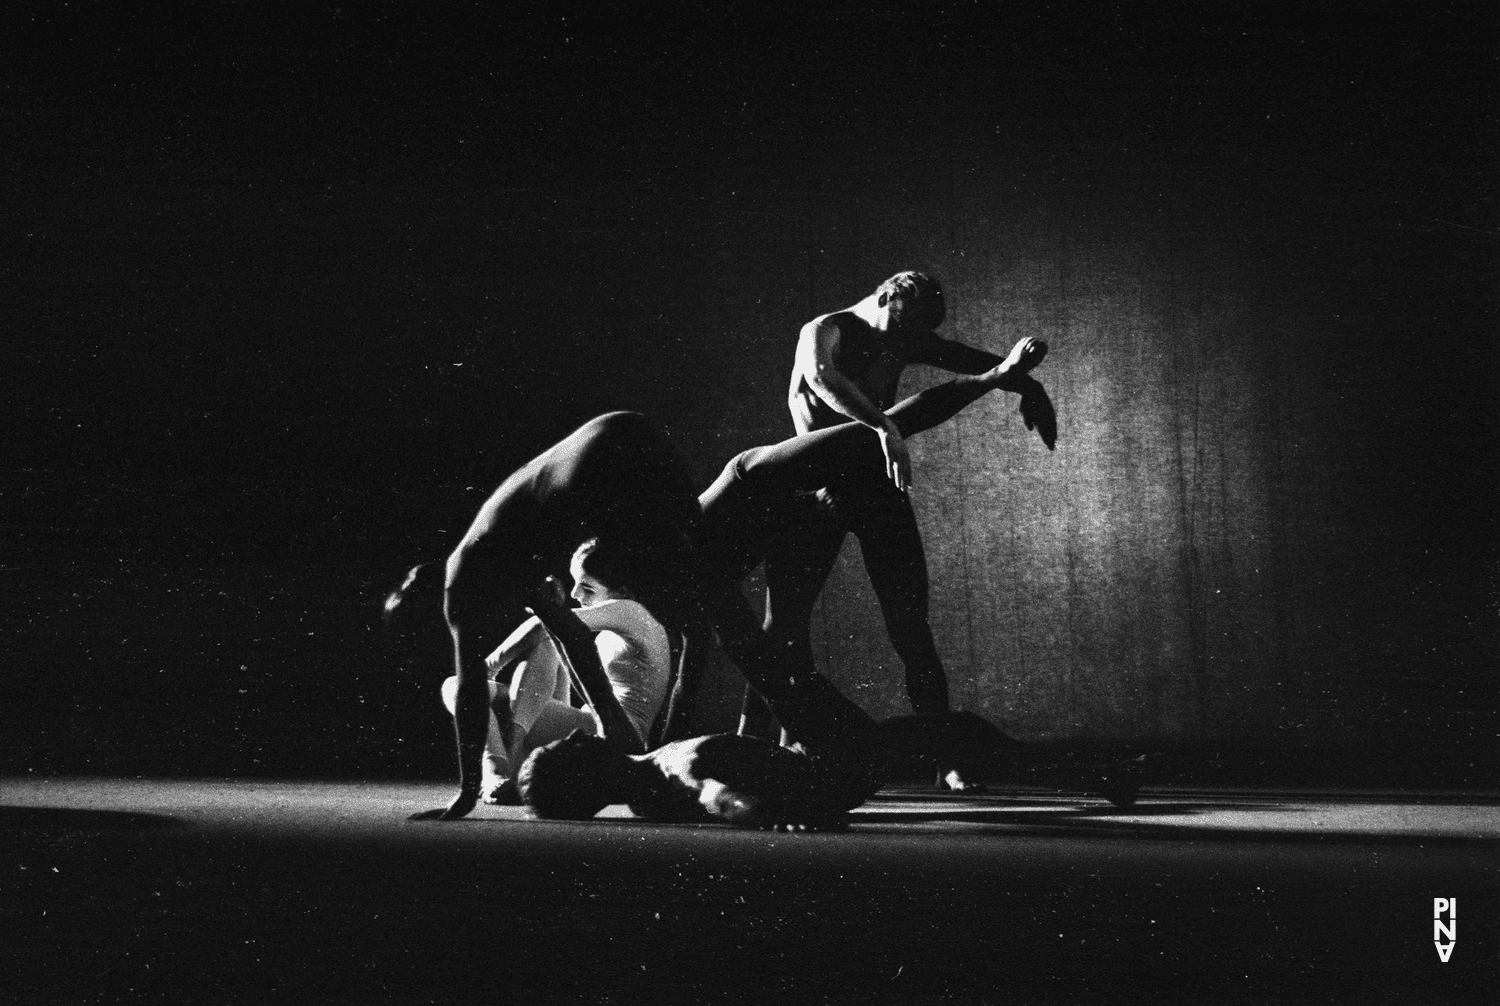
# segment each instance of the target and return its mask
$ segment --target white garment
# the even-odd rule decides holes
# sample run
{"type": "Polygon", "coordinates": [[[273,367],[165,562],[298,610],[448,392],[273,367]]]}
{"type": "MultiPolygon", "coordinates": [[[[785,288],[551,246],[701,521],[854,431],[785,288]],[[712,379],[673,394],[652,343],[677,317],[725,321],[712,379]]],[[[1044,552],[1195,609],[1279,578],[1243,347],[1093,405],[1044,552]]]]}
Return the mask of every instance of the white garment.
{"type": "MultiPolygon", "coordinates": [[[[670,675],[670,644],[667,632],[642,604],[633,600],[613,599],[572,610],[595,634],[596,650],[613,692],[640,738],[644,743],[665,699],[670,675]]],[[[500,671],[509,660],[525,656],[524,647],[531,645],[544,645],[555,662],[556,653],[545,633],[535,642],[540,623],[533,617],[523,624],[486,659],[492,674],[500,671]]]]}
{"type": "Polygon", "coordinates": [[[615,599],[576,609],[574,613],[591,629],[596,631],[595,643],[600,661],[611,683],[613,692],[642,740],[646,739],[666,696],[670,673],[670,645],[667,632],[642,604],[633,600],[615,599]]]}

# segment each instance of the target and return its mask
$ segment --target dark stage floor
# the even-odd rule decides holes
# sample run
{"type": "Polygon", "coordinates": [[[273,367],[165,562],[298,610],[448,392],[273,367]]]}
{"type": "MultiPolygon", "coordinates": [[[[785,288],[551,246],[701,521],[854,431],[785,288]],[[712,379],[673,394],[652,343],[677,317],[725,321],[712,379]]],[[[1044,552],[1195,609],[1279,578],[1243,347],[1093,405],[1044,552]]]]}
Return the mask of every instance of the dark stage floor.
{"type": "Polygon", "coordinates": [[[1008,790],[973,799],[893,788],[856,813],[849,833],[793,835],[643,824],[616,807],[591,823],[530,822],[515,811],[484,807],[467,822],[408,824],[405,815],[446,801],[445,785],[16,778],[0,781],[2,1002],[389,1003],[576,1003],[1487,1002],[1500,975],[1500,803],[1493,796],[1153,790],[1131,811],[1043,790],[1008,790]],[[1441,962],[1433,942],[1433,898],[1457,898],[1463,922],[1450,961],[1441,962]]]}

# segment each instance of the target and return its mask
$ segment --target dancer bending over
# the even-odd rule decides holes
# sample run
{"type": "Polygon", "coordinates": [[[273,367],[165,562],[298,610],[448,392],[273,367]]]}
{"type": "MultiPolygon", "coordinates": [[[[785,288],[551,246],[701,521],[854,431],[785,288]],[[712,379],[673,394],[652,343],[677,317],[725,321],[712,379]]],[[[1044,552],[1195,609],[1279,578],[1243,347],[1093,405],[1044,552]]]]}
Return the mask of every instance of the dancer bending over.
{"type": "MultiPolygon", "coordinates": [[[[657,586],[651,609],[660,618],[665,607],[714,629],[723,647],[753,688],[768,700],[797,685],[821,694],[822,703],[803,703],[780,721],[792,742],[809,727],[821,737],[842,729],[859,736],[861,712],[817,674],[809,654],[771,647],[736,582],[752,565],[741,561],[764,550],[767,530],[791,493],[884,475],[883,453],[874,432],[857,423],[821,430],[739,455],[700,500],[692,496],[683,466],[657,429],[639,413],[612,413],[594,419],[511,475],[487,500],[441,572],[431,565],[416,567],[386,604],[388,622],[421,622],[401,614],[425,596],[440,597],[452,645],[456,682],[453,689],[460,790],[447,807],[417,815],[451,820],[466,815],[478,801],[490,718],[487,656],[500,641],[495,627],[519,623],[532,593],[581,541],[595,535],[638,557],[642,579],[657,586]]],[[[1034,365],[1046,347],[1025,339],[1009,359],[984,374],[959,377],[908,398],[889,412],[905,437],[933,427],[1012,378],[1014,370],[1034,365]]],[[[510,730],[508,702],[494,709],[502,738],[510,730]]],[[[677,690],[689,693],[694,682],[684,673],[677,690]]]]}

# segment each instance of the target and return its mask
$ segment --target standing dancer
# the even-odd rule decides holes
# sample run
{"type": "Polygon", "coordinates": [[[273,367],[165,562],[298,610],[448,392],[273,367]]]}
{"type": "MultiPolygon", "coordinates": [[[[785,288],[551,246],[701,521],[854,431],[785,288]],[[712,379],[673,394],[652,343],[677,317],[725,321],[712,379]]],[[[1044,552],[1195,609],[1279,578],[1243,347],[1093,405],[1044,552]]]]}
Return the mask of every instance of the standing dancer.
{"type": "MultiPolygon", "coordinates": [[[[854,485],[818,487],[786,510],[784,532],[766,561],[766,630],[778,644],[810,659],[812,611],[848,533],[855,535],[893,647],[905,666],[907,692],[914,712],[931,713],[950,709],[947,681],[929,623],[929,583],[924,548],[906,490],[912,485],[909,452],[898,424],[888,414],[906,365],[920,363],[962,374],[976,375],[1002,364],[998,356],[934,334],[946,313],[942,289],[936,280],[920,272],[901,272],[852,307],[813,319],[801,330],[787,401],[799,436],[854,420],[878,434],[886,477],[854,485]]],[[[1023,394],[1021,410],[1028,429],[1037,425],[1049,450],[1055,444],[1055,419],[1041,387],[1024,374],[1028,368],[1016,368],[1000,387],[1023,394]]],[[[769,725],[764,705],[747,691],[741,731],[763,735],[769,725]]],[[[960,773],[941,770],[939,784],[958,791],[967,788],[960,773]]]]}

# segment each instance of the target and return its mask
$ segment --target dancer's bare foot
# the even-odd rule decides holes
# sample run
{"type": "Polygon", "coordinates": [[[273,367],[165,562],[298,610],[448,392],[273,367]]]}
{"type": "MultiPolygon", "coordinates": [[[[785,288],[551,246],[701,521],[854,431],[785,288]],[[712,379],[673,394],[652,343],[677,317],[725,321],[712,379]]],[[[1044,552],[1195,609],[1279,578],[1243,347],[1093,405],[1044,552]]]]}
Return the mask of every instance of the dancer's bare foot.
{"type": "Polygon", "coordinates": [[[1006,359],[982,376],[995,387],[1004,390],[1019,391],[1023,390],[1021,379],[1044,360],[1048,350],[1047,343],[1033,337],[1025,337],[1018,341],[1006,359]]]}
{"type": "Polygon", "coordinates": [[[1106,799],[1117,808],[1126,809],[1135,803],[1149,760],[1149,755],[1141,754],[1129,759],[1121,760],[1095,769],[1087,787],[1090,792],[1106,799]]]}
{"type": "Polygon", "coordinates": [[[973,795],[985,792],[985,788],[983,784],[966,780],[958,769],[952,769],[945,771],[940,769],[938,775],[936,786],[941,791],[973,795]]]}

